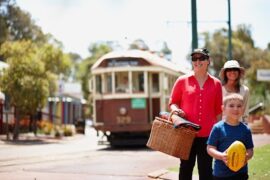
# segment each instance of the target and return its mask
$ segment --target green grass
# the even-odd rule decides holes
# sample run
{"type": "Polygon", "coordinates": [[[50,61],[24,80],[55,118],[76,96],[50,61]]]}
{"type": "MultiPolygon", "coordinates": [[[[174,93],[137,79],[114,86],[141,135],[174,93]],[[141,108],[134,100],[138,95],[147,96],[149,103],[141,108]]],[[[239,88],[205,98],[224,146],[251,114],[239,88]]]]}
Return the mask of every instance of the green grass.
{"type": "MultiPolygon", "coordinates": [[[[264,145],[266,146],[259,147],[254,149],[254,155],[252,159],[248,162],[249,175],[249,179],[252,180],[269,180],[270,178],[270,145],[264,145]]],[[[169,171],[178,172],[179,170],[179,166],[175,167],[168,168],[169,171]]],[[[198,174],[197,167],[196,165],[194,168],[193,174],[198,174]]]]}
{"type": "Polygon", "coordinates": [[[255,148],[253,157],[248,163],[249,172],[250,180],[258,180],[256,179],[263,180],[269,180],[270,178],[270,145],[266,145],[258,148],[255,148]]]}

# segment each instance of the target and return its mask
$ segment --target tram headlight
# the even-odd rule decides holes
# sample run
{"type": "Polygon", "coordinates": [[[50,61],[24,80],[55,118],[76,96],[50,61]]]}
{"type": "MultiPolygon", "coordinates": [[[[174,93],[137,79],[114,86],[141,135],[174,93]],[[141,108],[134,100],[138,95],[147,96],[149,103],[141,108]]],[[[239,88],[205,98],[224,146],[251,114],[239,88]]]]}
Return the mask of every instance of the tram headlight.
{"type": "Polygon", "coordinates": [[[126,115],[127,113],[127,109],[124,107],[120,107],[119,110],[119,114],[122,115],[126,115]]]}

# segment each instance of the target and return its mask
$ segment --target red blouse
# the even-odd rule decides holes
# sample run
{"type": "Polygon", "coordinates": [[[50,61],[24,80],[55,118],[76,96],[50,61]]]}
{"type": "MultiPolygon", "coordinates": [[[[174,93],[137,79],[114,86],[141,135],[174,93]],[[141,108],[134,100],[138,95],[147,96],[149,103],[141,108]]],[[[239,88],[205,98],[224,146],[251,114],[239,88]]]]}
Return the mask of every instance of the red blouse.
{"type": "Polygon", "coordinates": [[[213,76],[209,75],[202,88],[201,89],[194,75],[185,75],[178,78],[175,83],[172,90],[169,105],[175,104],[185,112],[185,118],[190,121],[194,123],[198,124],[203,128],[198,132],[197,137],[208,137],[213,126],[217,121],[217,117],[222,111],[221,107],[222,105],[222,86],[220,80],[219,80],[213,76]]]}

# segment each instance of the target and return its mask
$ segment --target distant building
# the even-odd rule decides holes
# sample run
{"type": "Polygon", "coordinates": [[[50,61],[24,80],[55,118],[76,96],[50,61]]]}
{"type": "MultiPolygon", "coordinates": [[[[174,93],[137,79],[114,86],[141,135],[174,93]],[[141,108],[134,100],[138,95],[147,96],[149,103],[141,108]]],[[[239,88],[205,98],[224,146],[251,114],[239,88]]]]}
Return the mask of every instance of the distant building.
{"type": "Polygon", "coordinates": [[[84,100],[82,96],[81,85],[78,83],[66,83],[60,82],[59,85],[59,91],[56,96],[48,98],[48,103],[46,107],[42,110],[42,119],[52,121],[52,123],[57,124],[75,124],[79,121],[84,121],[83,106],[84,105],[86,101],[84,100]]]}

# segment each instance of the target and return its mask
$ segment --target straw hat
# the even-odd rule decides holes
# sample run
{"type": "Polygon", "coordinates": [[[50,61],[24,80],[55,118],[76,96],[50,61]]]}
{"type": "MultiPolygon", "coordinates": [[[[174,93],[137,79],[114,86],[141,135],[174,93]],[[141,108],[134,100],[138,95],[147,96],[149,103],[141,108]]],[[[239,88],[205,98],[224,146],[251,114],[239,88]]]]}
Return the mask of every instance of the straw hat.
{"type": "Polygon", "coordinates": [[[239,65],[238,61],[234,60],[228,60],[224,65],[220,72],[219,77],[222,79],[220,80],[224,80],[224,78],[225,74],[224,74],[226,69],[235,68],[239,69],[240,71],[240,77],[243,77],[245,73],[245,69],[239,65]]]}

